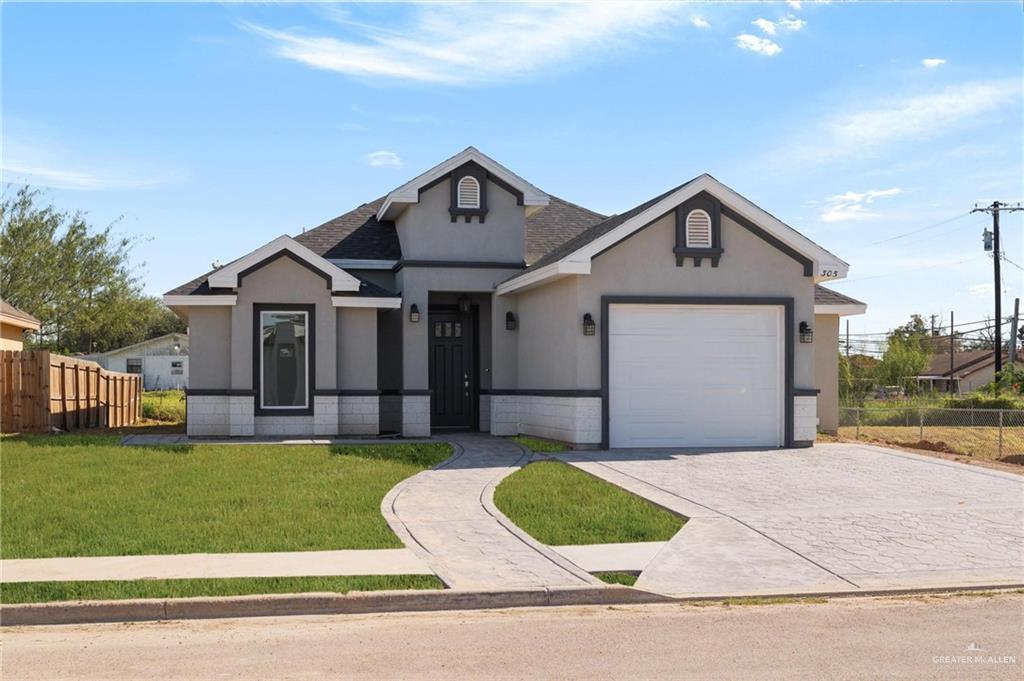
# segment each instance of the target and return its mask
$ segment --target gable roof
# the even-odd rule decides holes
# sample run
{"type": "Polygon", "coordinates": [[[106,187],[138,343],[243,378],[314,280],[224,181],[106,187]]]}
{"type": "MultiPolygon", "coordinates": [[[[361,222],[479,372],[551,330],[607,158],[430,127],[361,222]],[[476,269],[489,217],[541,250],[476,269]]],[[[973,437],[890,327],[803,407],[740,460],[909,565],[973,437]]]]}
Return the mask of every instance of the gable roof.
{"type": "Polygon", "coordinates": [[[527,209],[527,215],[532,207],[548,206],[550,196],[475,148],[471,146],[461,152],[435,166],[392,191],[386,195],[376,214],[377,220],[393,220],[406,205],[418,203],[420,190],[443,177],[468,162],[474,162],[482,167],[491,175],[495,176],[522,194],[522,203],[527,209]]]}
{"type": "Polygon", "coordinates": [[[866,312],[867,304],[828,288],[816,284],[814,290],[814,310],[816,314],[834,314],[842,316],[861,314],[866,312]]]}
{"type": "Polygon", "coordinates": [[[86,355],[89,359],[108,356],[113,354],[140,347],[155,344],[167,340],[173,340],[182,343],[188,343],[188,338],[187,334],[178,332],[174,332],[164,335],[148,339],[132,344],[109,350],[105,352],[86,355]]]}
{"type": "Polygon", "coordinates": [[[576,274],[589,274],[591,259],[634,233],[664,216],[689,199],[704,191],[714,196],[739,217],[754,223],[776,241],[813,264],[815,281],[846,277],[848,264],[717,180],[708,174],[703,174],[627,211],[596,224],[537,261],[534,265],[502,282],[497,288],[498,294],[506,294],[541,284],[548,280],[576,274]]]}
{"type": "MultiPolygon", "coordinates": [[[[952,373],[954,378],[961,378],[995,363],[994,350],[964,350],[955,352],[953,357],[954,365],[952,373]]],[[[946,352],[931,355],[927,366],[918,377],[950,377],[950,354],[946,352]]],[[[1003,362],[1009,361],[1009,352],[1003,352],[1003,362]]],[[[1018,354],[1019,359],[1022,354],[1018,354]]]]}
{"type": "Polygon", "coordinates": [[[38,330],[41,326],[41,321],[33,316],[15,307],[0,297],[0,317],[5,323],[25,329],[38,330]]]}
{"type": "Polygon", "coordinates": [[[372,201],[364,204],[351,211],[326,222],[295,237],[295,241],[306,246],[319,255],[327,259],[397,260],[401,258],[401,250],[398,236],[393,222],[379,220],[376,214],[386,197],[380,197],[372,201]]]}
{"type": "Polygon", "coordinates": [[[287,235],[283,235],[226,266],[219,268],[209,275],[208,281],[211,288],[237,288],[240,278],[252,269],[260,266],[268,260],[286,254],[313,270],[325,276],[328,280],[331,291],[358,291],[360,286],[359,280],[287,235]]]}

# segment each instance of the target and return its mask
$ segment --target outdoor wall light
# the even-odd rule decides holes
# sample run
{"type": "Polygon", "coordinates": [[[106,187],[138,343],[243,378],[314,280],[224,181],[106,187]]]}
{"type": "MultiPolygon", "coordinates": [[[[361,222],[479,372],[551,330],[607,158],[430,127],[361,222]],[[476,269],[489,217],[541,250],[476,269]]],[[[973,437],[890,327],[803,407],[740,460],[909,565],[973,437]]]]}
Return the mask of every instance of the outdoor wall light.
{"type": "Polygon", "coordinates": [[[410,307],[409,312],[409,321],[413,323],[418,323],[420,320],[420,313],[417,304],[413,303],[410,307]]]}
{"type": "Polygon", "coordinates": [[[464,313],[468,313],[470,310],[470,298],[466,295],[461,295],[458,300],[458,304],[460,312],[464,313]]]}
{"type": "Polygon", "coordinates": [[[590,313],[585,313],[583,317],[583,336],[594,336],[596,333],[596,323],[590,313]]]}
{"type": "Polygon", "coordinates": [[[813,329],[806,321],[802,321],[799,326],[799,339],[801,343],[813,343],[813,329]]]}
{"type": "Polygon", "coordinates": [[[505,318],[505,326],[506,330],[513,331],[517,328],[517,321],[516,317],[512,311],[507,311],[505,318]]]}

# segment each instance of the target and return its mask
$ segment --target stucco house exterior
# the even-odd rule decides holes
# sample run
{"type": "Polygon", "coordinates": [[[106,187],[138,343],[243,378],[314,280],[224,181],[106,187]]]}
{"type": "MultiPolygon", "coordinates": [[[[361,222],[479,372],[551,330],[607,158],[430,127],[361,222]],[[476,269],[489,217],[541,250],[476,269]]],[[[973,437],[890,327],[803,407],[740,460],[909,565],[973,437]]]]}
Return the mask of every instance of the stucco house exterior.
{"type": "Polygon", "coordinates": [[[189,370],[189,336],[183,333],[171,333],[127,346],[102,353],[89,355],[85,358],[95,361],[104,368],[112,371],[142,374],[144,390],[156,390],[183,389],[188,386],[189,370]]]}
{"type": "Polygon", "coordinates": [[[26,331],[38,331],[42,325],[39,319],[15,307],[4,300],[0,298],[0,350],[22,350],[24,345],[24,335],[26,331]]]}
{"type": "MultiPolygon", "coordinates": [[[[919,384],[928,391],[951,392],[958,394],[965,394],[987,386],[995,380],[995,359],[993,350],[963,350],[954,353],[952,363],[949,353],[935,353],[929,358],[929,362],[923,373],[916,377],[919,384]]],[[[1004,366],[1009,364],[1010,357],[1008,352],[1004,352],[1002,357],[1004,366]]],[[[1022,361],[1024,358],[1018,354],[1017,361],[1022,361]]]]}
{"type": "Polygon", "coordinates": [[[284,236],[166,293],[164,302],[189,322],[192,366],[188,396],[188,433],[195,436],[319,435],[396,433],[416,437],[447,429],[472,429],[500,435],[529,434],[585,446],[638,447],[671,446],[810,446],[820,422],[826,428],[837,421],[837,365],[839,316],[864,312],[864,304],[819,287],[818,283],[845,277],[849,265],[710,176],[704,174],[618,215],[604,216],[548,194],[471,146],[378,199],[294,237],[284,236]]]}

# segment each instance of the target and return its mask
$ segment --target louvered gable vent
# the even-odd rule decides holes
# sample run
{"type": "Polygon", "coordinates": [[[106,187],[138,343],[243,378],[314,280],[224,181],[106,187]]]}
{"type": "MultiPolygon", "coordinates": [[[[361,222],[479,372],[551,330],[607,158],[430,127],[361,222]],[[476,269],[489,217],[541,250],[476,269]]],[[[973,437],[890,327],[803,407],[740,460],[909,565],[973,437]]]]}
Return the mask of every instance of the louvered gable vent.
{"type": "Polygon", "coordinates": [[[697,209],[689,212],[686,218],[686,248],[710,248],[712,245],[712,226],[711,219],[708,213],[703,210],[697,209]]]}
{"type": "Polygon", "coordinates": [[[480,187],[478,182],[474,177],[466,176],[460,179],[458,183],[457,206],[461,208],[478,209],[480,206],[480,187]]]}

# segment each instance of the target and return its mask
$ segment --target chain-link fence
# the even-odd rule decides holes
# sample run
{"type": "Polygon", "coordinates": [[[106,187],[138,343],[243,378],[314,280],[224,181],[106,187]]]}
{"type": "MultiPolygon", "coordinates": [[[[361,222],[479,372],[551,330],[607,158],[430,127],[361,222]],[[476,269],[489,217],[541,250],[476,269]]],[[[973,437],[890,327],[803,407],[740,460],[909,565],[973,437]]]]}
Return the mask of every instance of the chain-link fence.
{"type": "Polygon", "coordinates": [[[840,409],[839,434],[844,437],[918,447],[981,458],[1024,464],[1024,410],[962,409],[931,407],[846,407],[840,409]]]}

